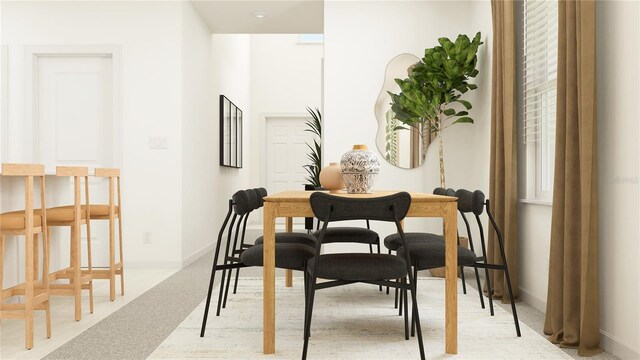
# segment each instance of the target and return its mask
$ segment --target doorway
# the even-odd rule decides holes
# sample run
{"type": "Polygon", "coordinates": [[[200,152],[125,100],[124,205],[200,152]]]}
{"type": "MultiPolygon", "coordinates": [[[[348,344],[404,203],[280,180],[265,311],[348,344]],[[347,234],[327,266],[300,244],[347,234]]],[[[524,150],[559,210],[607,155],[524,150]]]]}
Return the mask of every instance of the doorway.
{"type": "MultiPolygon", "coordinates": [[[[313,135],[306,130],[305,122],[311,118],[301,116],[279,117],[266,117],[266,164],[265,169],[267,192],[271,194],[292,189],[304,190],[307,173],[303,166],[309,163],[307,156],[309,152],[308,144],[313,144],[313,135]]],[[[293,224],[304,224],[304,219],[296,218],[293,224]]],[[[277,225],[284,223],[284,219],[278,219],[277,225]]]]}

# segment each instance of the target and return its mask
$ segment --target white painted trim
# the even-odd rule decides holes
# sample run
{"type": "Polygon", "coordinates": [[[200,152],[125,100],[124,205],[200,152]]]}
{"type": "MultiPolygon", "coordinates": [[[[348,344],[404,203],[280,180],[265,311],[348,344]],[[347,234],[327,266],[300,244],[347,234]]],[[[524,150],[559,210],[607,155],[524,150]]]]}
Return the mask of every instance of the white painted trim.
{"type": "Polygon", "coordinates": [[[525,198],[523,199],[518,199],[519,203],[526,204],[538,205],[543,206],[552,206],[552,200],[550,199],[543,199],[529,198],[525,198]]]}
{"type": "Polygon", "coordinates": [[[178,261],[131,261],[129,262],[125,262],[125,268],[134,269],[164,269],[175,270],[177,271],[181,269],[182,262],[178,261]]]}
{"type": "Polygon", "coordinates": [[[520,292],[520,296],[521,300],[528,304],[532,306],[543,313],[546,313],[546,301],[542,300],[535,296],[529,291],[521,287],[519,288],[520,292]]]}
{"type": "Polygon", "coordinates": [[[2,45],[0,52],[0,79],[1,77],[0,90],[0,131],[2,147],[0,149],[1,155],[0,160],[3,162],[8,162],[9,140],[9,119],[8,115],[9,95],[8,88],[9,90],[8,51],[8,45],[2,45]]]}
{"type": "Polygon", "coordinates": [[[640,349],[634,349],[628,344],[618,339],[612,335],[602,330],[600,330],[601,337],[600,342],[601,347],[621,358],[621,359],[630,360],[640,359],[640,349]]]}
{"type": "MultiPolygon", "coordinates": [[[[637,349],[633,349],[632,346],[601,329],[600,332],[601,335],[600,340],[600,346],[607,351],[623,359],[640,359],[640,351],[637,349]]],[[[528,290],[520,288],[520,297],[522,301],[530,305],[544,314],[546,311],[546,301],[542,300],[535,296],[528,290]]]]}
{"type": "Polygon", "coordinates": [[[25,46],[24,70],[25,74],[25,105],[26,109],[24,118],[27,124],[24,141],[31,150],[32,154],[27,154],[27,161],[38,162],[39,152],[39,126],[35,115],[38,102],[37,95],[34,91],[38,86],[37,81],[38,77],[37,58],[42,57],[88,57],[103,56],[110,57],[112,61],[112,83],[113,147],[113,156],[114,162],[113,167],[120,167],[122,163],[121,141],[123,136],[121,122],[122,115],[121,111],[122,95],[121,87],[122,55],[122,47],[118,45],[64,45],[54,46],[25,46]]]}
{"type": "Polygon", "coordinates": [[[190,255],[186,257],[182,260],[182,268],[184,268],[191,264],[203,256],[207,253],[213,251],[215,248],[216,242],[214,241],[200,249],[201,250],[197,250],[190,255]]]}

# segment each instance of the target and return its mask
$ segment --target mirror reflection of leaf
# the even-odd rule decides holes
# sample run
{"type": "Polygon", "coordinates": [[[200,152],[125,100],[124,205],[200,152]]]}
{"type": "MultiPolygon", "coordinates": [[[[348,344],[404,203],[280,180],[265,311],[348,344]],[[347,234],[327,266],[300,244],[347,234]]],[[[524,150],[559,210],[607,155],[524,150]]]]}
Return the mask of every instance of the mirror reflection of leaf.
{"type": "MultiPolygon", "coordinates": [[[[394,80],[395,78],[408,76],[415,65],[421,60],[412,54],[401,54],[390,61],[386,69],[383,87],[375,105],[375,113],[378,120],[378,132],[376,142],[378,149],[385,159],[392,165],[408,169],[419,167],[425,161],[428,146],[434,137],[418,123],[411,124],[398,120],[398,115],[393,110],[390,104],[392,100],[389,93],[402,90],[394,80]]],[[[407,119],[405,115],[399,114],[403,119],[407,119]]]]}

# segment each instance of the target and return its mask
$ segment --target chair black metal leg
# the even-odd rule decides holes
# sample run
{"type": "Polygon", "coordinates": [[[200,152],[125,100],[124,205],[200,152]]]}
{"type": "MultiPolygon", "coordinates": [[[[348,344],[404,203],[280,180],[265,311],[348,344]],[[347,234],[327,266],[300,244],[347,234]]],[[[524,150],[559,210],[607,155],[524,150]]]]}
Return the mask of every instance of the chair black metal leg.
{"type": "Polygon", "coordinates": [[[516,332],[518,337],[521,337],[521,333],[515,303],[509,275],[505,265],[505,271],[507,286],[509,292],[510,302],[511,302],[512,314],[514,319],[514,323],[516,328],[516,332]]]}
{"type": "Polygon", "coordinates": [[[482,309],[485,309],[485,305],[483,296],[482,289],[480,281],[478,268],[474,266],[474,269],[477,286],[479,296],[482,309]]]}
{"type": "Polygon", "coordinates": [[[227,281],[225,289],[225,293],[222,307],[226,309],[226,305],[229,291],[231,279],[232,277],[232,269],[230,269],[228,275],[227,281]]]}
{"type": "Polygon", "coordinates": [[[398,315],[401,316],[402,316],[403,310],[402,302],[403,300],[403,291],[400,290],[398,291],[399,295],[399,302],[398,300],[399,306],[399,311],[398,315]]]}
{"type": "Polygon", "coordinates": [[[200,337],[204,337],[210,304],[214,282],[215,276],[218,253],[219,246],[216,250],[216,254],[214,257],[210,279],[205,308],[202,322],[201,329],[200,337]]]}
{"type": "Polygon", "coordinates": [[[502,242],[500,242],[500,247],[504,270],[504,274],[506,278],[507,286],[508,289],[514,322],[516,329],[517,337],[521,337],[520,327],[519,324],[516,307],[511,284],[509,272],[506,260],[506,256],[504,250],[502,242]]]}
{"type": "Polygon", "coordinates": [[[305,360],[307,356],[308,349],[308,345],[310,334],[310,326],[312,318],[312,313],[314,300],[315,288],[314,286],[315,278],[310,276],[311,280],[309,285],[308,304],[305,319],[305,324],[304,333],[305,335],[303,348],[302,359],[305,360]]]}
{"type": "MultiPolygon", "coordinates": [[[[405,335],[405,340],[409,340],[409,327],[408,322],[409,320],[408,311],[405,311],[404,314],[405,335]]],[[[405,294],[404,299],[404,307],[406,308],[408,307],[408,303],[406,293],[407,289],[402,289],[401,291],[405,294]]],[[[407,278],[405,277],[402,281],[402,283],[407,284],[407,278]]],[[[413,317],[412,320],[413,322],[413,317]]]]}
{"type": "Polygon", "coordinates": [[[233,294],[236,294],[237,292],[238,281],[240,268],[238,268],[236,269],[235,282],[234,280],[233,294]]]}
{"type": "Polygon", "coordinates": [[[219,296],[217,306],[216,316],[219,316],[220,314],[223,297],[224,291],[224,287],[226,275],[226,269],[224,269],[222,273],[220,287],[219,296]]]}
{"type": "Polygon", "coordinates": [[[425,360],[425,354],[420,322],[418,306],[417,301],[417,292],[416,288],[417,280],[411,273],[409,268],[409,277],[410,289],[412,300],[412,316],[413,319],[412,324],[414,321],[417,333],[418,340],[421,360],[425,360]]]}
{"type": "Polygon", "coordinates": [[[490,311],[491,316],[494,316],[493,297],[493,290],[491,286],[491,282],[488,268],[485,267],[485,272],[486,280],[487,284],[488,296],[490,311]]]}
{"type": "MultiPolygon", "coordinates": [[[[377,242],[377,254],[380,254],[380,241],[378,237],[377,242]]],[[[379,291],[383,291],[382,285],[379,286],[379,291]]]]}
{"type": "MultiPolygon", "coordinates": [[[[389,292],[389,288],[387,285],[386,289],[386,293],[388,296],[389,292]]],[[[389,256],[391,254],[391,250],[389,248],[388,252],[389,256]]],[[[380,246],[379,243],[378,241],[378,246],[380,246]]],[[[396,302],[396,306],[397,308],[397,304],[396,302]]]]}
{"type": "MultiPolygon", "coordinates": [[[[413,267],[414,288],[417,290],[417,273],[418,271],[417,262],[415,263],[413,267]]],[[[415,319],[412,312],[411,336],[414,337],[415,335],[415,319]]]]}
{"type": "Polygon", "coordinates": [[[465,279],[464,270],[463,266],[460,266],[459,269],[460,269],[462,284],[463,290],[463,294],[467,294],[466,288],[466,284],[465,279]]]}

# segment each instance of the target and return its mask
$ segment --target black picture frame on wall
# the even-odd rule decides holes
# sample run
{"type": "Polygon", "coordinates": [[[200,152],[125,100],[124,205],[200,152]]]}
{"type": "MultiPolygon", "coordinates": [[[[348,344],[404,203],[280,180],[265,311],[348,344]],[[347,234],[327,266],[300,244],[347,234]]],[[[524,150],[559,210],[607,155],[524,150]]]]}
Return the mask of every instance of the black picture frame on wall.
{"type": "Polygon", "coordinates": [[[243,140],[242,142],[243,134],[243,113],[239,108],[224,95],[220,95],[220,165],[233,168],[242,168],[243,162],[242,150],[243,140]]]}

